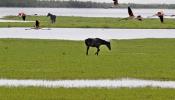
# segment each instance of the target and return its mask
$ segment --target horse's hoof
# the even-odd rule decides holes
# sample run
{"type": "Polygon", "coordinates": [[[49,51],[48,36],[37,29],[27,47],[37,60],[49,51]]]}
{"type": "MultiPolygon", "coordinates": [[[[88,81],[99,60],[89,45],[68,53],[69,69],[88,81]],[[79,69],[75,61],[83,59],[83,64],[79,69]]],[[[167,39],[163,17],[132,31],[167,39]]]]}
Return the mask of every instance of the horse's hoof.
{"type": "Polygon", "coordinates": [[[94,54],[97,55],[97,53],[94,54]]]}

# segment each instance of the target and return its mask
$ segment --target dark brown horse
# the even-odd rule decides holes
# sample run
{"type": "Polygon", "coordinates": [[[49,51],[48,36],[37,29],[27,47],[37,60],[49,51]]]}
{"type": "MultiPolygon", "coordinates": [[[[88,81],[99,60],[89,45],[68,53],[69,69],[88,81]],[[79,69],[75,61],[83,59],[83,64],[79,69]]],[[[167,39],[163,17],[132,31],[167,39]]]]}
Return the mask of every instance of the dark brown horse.
{"type": "Polygon", "coordinates": [[[95,53],[97,56],[100,50],[100,46],[102,45],[106,45],[107,46],[109,50],[111,50],[111,46],[109,41],[106,41],[102,39],[98,38],[89,38],[85,40],[85,43],[87,47],[86,55],[88,55],[88,51],[90,47],[96,47],[97,48],[97,52],[95,53]]]}
{"type": "Polygon", "coordinates": [[[56,22],[56,15],[54,15],[50,13],[48,13],[47,17],[51,17],[50,18],[52,24],[56,22]]]}

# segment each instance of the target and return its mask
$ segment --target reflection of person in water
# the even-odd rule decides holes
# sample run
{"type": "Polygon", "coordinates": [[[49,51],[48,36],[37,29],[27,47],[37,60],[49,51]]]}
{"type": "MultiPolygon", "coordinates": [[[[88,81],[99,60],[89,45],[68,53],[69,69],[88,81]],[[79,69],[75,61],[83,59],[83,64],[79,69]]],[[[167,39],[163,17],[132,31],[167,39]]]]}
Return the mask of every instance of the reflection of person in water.
{"type": "Polygon", "coordinates": [[[159,11],[161,12],[157,12],[156,17],[157,15],[160,19],[161,23],[164,23],[164,15],[163,11],[159,11]]]}
{"type": "Polygon", "coordinates": [[[35,28],[38,29],[40,28],[40,23],[37,19],[35,22],[35,28]]]}

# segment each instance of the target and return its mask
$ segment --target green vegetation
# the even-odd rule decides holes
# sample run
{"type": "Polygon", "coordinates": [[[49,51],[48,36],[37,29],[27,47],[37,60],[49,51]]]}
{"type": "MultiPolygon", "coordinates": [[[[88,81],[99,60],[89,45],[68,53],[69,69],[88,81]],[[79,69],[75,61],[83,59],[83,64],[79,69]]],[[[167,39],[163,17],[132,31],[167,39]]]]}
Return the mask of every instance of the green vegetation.
{"type": "Polygon", "coordinates": [[[31,88],[33,87],[27,88],[22,87],[20,88],[9,88],[1,87],[0,90],[0,98],[3,100],[174,100],[175,98],[174,91],[173,89],[169,89],[151,88],[140,88],[132,89],[126,88],[112,89],[96,88],[76,89],[68,88],[70,89],[63,88],[59,88],[55,89],[51,88],[31,88]]]}
{"type": "Polygon", "coordinates": [[[86,48],[83,41],[72,41],[50,40],[34,40],[12,39],[0,39],[0,78],[29,79],[109,79],[113,79],[126,77],[135,78],[148,79],[171,80],[175,80],[175,57],[174,59],[175,51],[175,39],[153,39],[131,40],[112,40],[112,51],[110,51],[104,46],[101,47],[101,51],[99,56],[94,55],[96,48],[90,48],[89,56],[85,56],[86,48]]]}
{"type": "MultiPolygon", "coordinates": [[[[51,24],[50,22],[50,18],[49,18],[45,16],[27,16],[27,20],[31,21],[35,21],[36,19],[40,21],[41,23],[41,27],[52,27],[69,28],[121,28],[138,29],[174,29],[175,27],[175,23],[174,19],[165,19],[165,23],[163,24],[161,24],[158,18],[156,19],[145,19],[144,21],[132,20],[124,20],[121,18],[104,18],[92,17],[94,18],[86,17],[70,17],[60,16],[57,18],[57,22],[55,24],[51,24]]],[[[34,26],[34,22],[32,23],[24,23],[0,22],[0,27],[32,27],[34,26]]],[[[16,16],[7,16],[3,19],[17,20],[21,20],[21,18],[16,16]]]]}

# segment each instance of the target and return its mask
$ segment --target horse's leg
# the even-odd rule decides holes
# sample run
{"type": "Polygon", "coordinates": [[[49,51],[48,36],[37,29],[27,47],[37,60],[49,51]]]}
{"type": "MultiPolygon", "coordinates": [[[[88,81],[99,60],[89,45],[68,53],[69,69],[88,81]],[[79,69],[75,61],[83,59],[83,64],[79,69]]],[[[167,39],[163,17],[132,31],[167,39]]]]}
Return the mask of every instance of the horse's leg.
{"type": "Polygon", "coordinates": [[[98,47],[97,55],[97,57],[100,50],[98,47]]]}
{"type": "Polygon", "coordinates": [[[97,52],[95,53],[98,57],[99,50],[100,51],[99,47],[97,47],[97,52]]]}
{"type": "Polygon", "coordinates": [[[51,17],[50,18],[52,24],[53,22],[53,21],[51,17]]]}
{"type": "Polygon", "coordinates": [[[56,22],[56,18],[54,18],[54,24],[56,22]]]}
{"type": "Polygon", "coordinates": [[[55,23],[55,19],[53,17],[52,19],[52,23],[55,23]]]}
{"type": "Polygon", "coordinates": [[[87,46],[86,56],[87,55],[88,55],[89,46],[87,46]]]}

